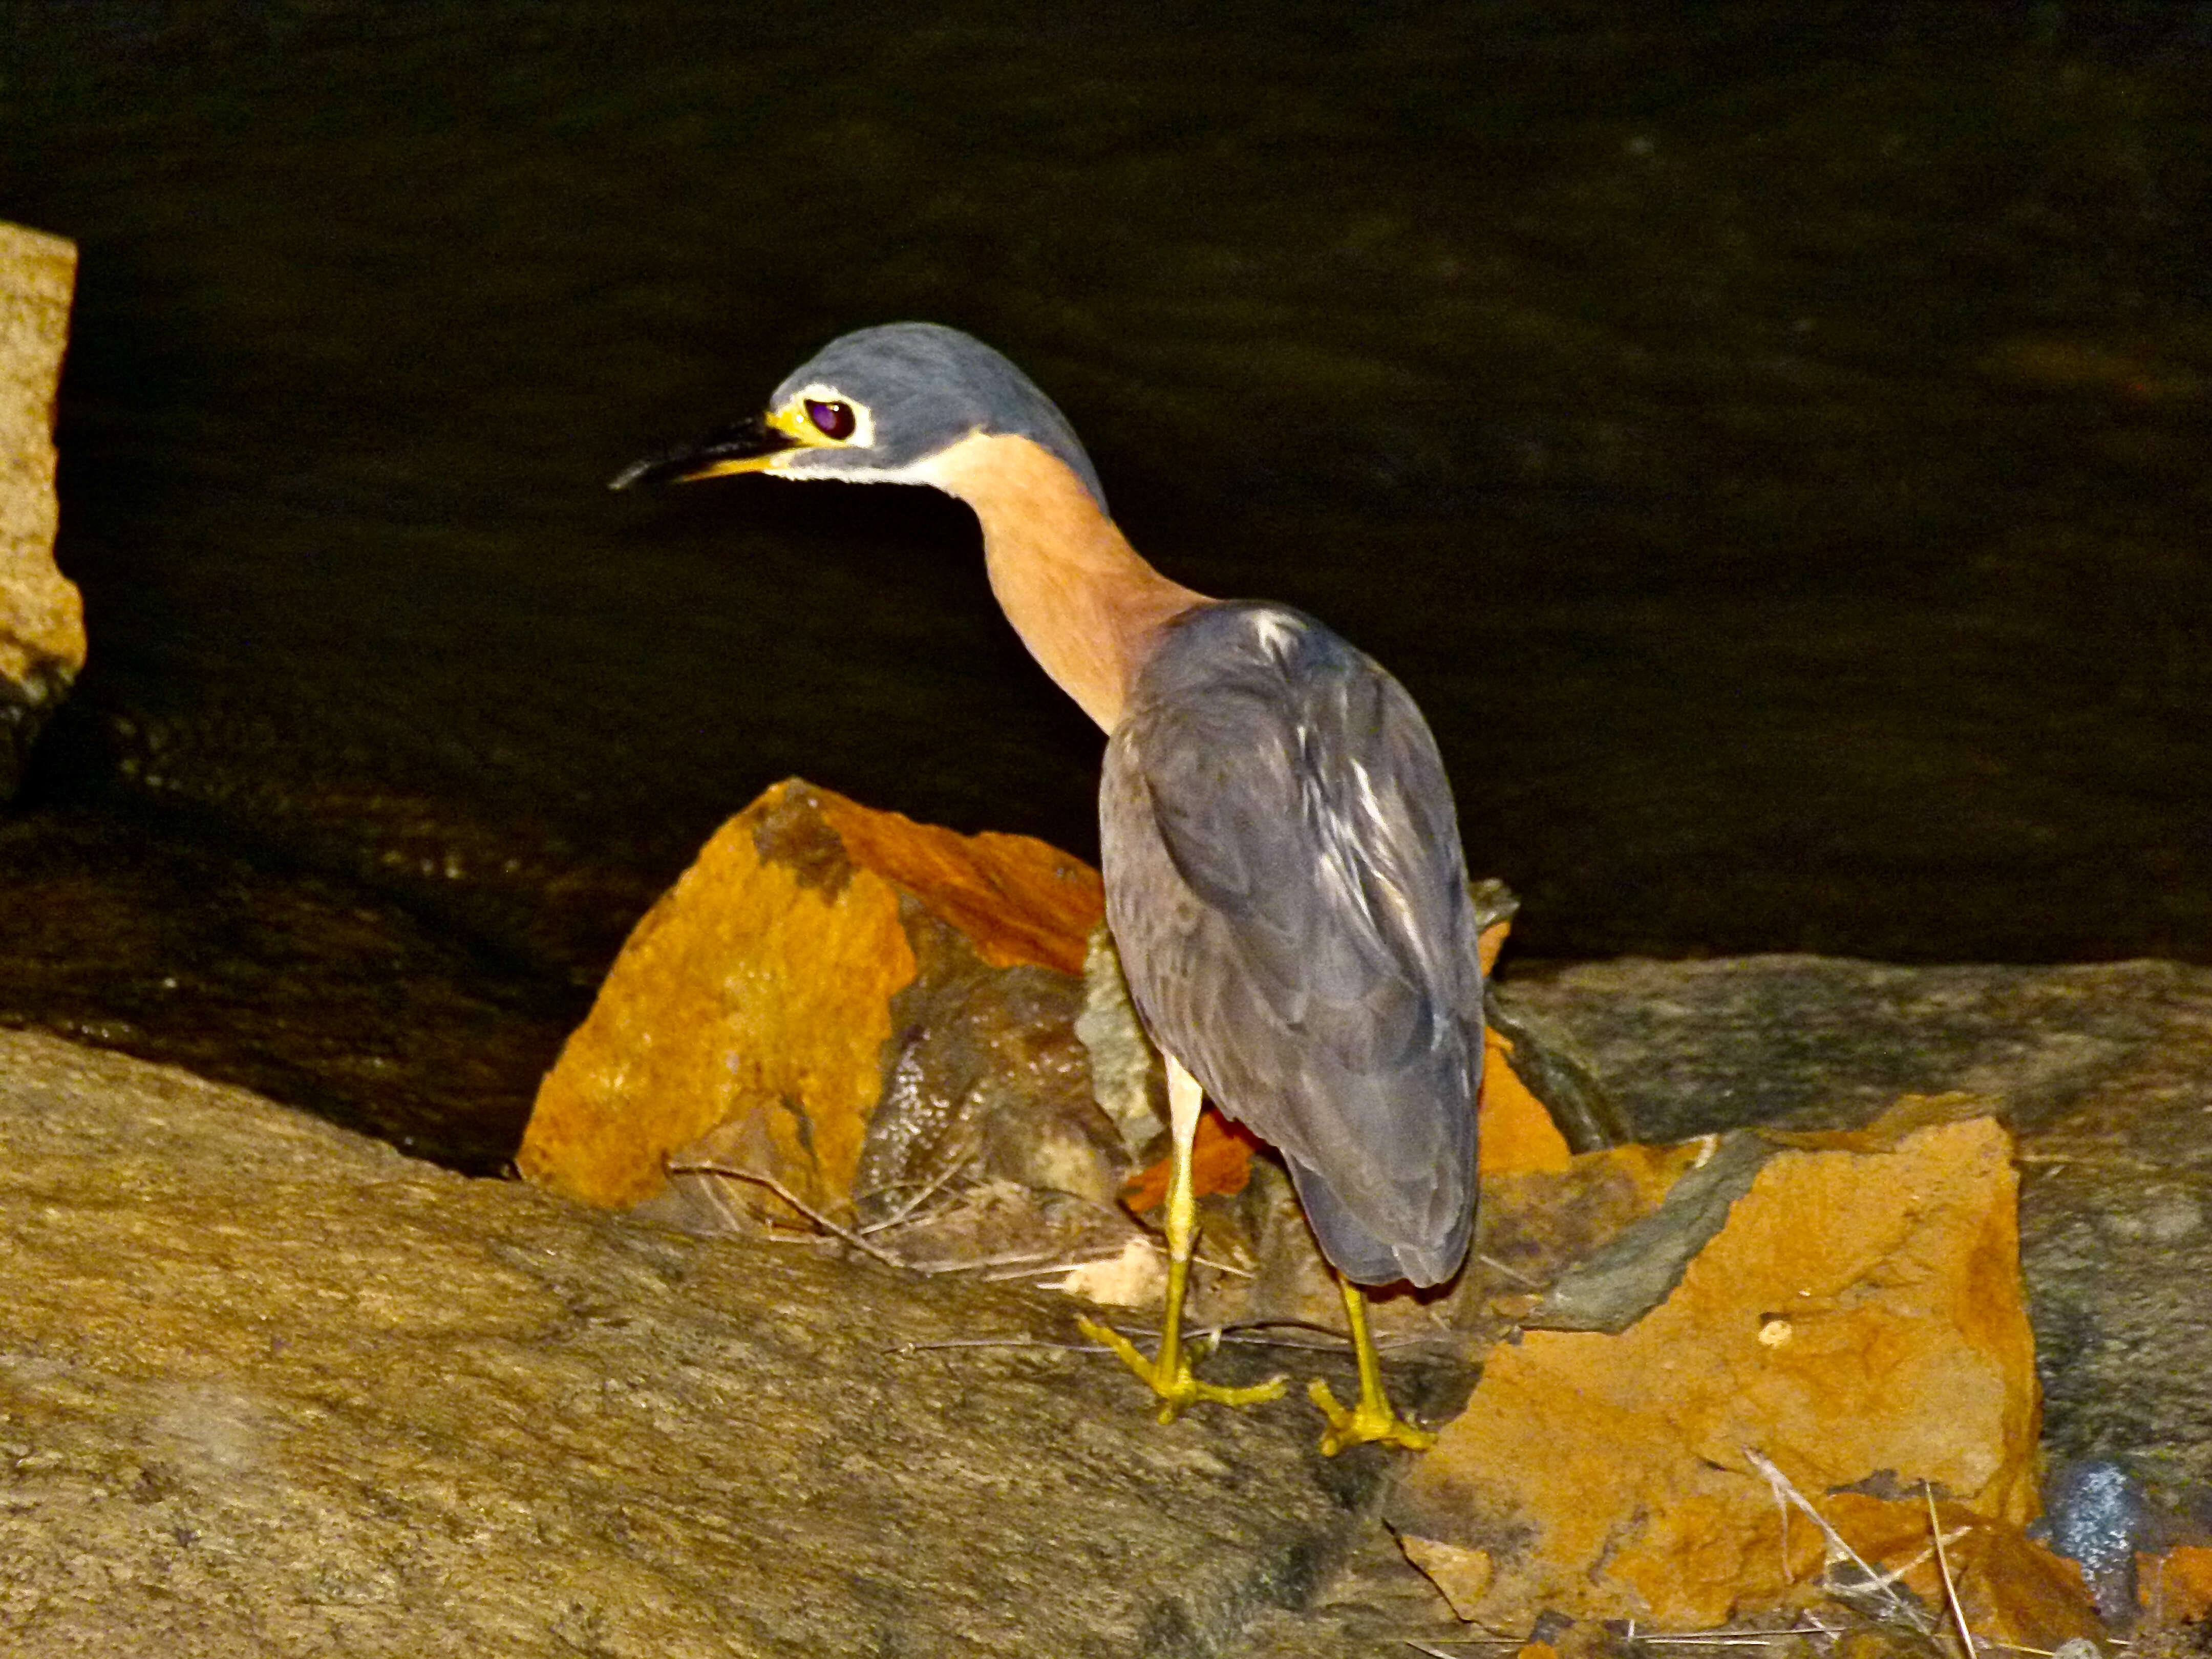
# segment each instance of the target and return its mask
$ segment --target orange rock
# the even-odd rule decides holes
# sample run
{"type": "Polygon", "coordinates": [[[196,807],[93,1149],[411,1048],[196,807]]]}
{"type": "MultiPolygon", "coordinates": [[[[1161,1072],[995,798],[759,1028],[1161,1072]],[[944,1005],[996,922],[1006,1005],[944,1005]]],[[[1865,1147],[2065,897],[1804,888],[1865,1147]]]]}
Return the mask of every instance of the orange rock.
{"type": "MultiPolygon", "coordinates": [[[[1242,1193],[1249,1182],[1252,1154],[1259,1143],[1249,1129],[1208,1108],[1199,1121],[1193,1144],[1193,1180],[1195,1196],[1242,1193]]],[[[1171,1174],[1171,1158],[1163,1158],[1134,1174],[1121,1189],[1121,1202],[1135,1214],[1143,1215],[1164,1204],[1171,1174]]]]}
{"type": "Polygon", "coordinates": [[[2197,1622],[2212,1615],[2212,1547],[2185,1546],[2172,1549],[2161,1557],[2138,1557],[2139,1594],[2144,1613],[2162,1626],[2197,1622]]]}
{"type": "MultiPolygon", "coordinates": [[[[1485,1031],[1485,1066],[1479,1103],[1479,1170],[1484,1176],[1531,1171],[1559,1172],[1566,1170],[1573,1154],[1549,1111],[1513,1066],[1514,1043],[1492,1026],[1485,1031]]],[[[1510,932],[1510,913],[1486,927],[1479,939],[1478,956],[1486,980],[1492,974],[1510,932]]]]}
{"type": "MultiPolygon", "coordinates": [[[[1486,979],[1492,975],[1510,935],[1512,917],[1510,914],[1490,923],[1479,935],[1477,955],[1481,971],[1486,979]]],[[[1500,891],[1503,884],[1498,884],[1500,891]]]]}
{"type": "Polygon", "coordinates": [[[1512,1066],[1512,1042],[1493,1029],[1486,1030],[1486,1062],[1480,1101],[1479,1169],[1485,1176],[1529,1171],[1564,1172],[1573,1156],[1565,1139],[1541,1101],[1526,1086],[1512,1066]]]}
{"type": "Polygon", "coordinates": [[[1984,1519],[2021,1523],[2032,1515],[2039,1408],[2032,1337],[2021,1304],[2010,1141],[1992,1120],[1918,1128],[1887,1152],[1779,1151],[1662,1304],[1620,1334],[1534,1331],[1492,1352],[1469,1406],[1408,1477],[1390,1512],[1401,1532],[1490,1555],[1496,1572],[1474,1613],[1492,1628],[1523,1628],[1547,1607],[1578,1619],[1632,1617],[1676,1628],[1700,1628],[1795,1598],[1819,1546],[1800,1516],[1786,1569],[1776,1498],[1745,1455],[1762,1452],[1809,1498],[1881,1476],[1910,1486],[1926,1480],[1984,1519]]]}
{"type": "Polygon", "coordinates": [[[58,520],[53,436],[54,401],[68,339],[77,259],[76,246],[62,237],[0,222],[0,800],[13,793],[32,738],[66,693],[86,659],[86,635],[80,591],[58,571],[52,556],[58,520]]]}
{"type": "Polygon", "coordinates": [[[1408,1534],[1401,1541],[1405,1553],[1432,1582],[1462,1620],[1473,1620],[1494,1577],[1494,1565],[1487,1551],[1465,1548],[1408,1534]]]}
{"type": "Polygon", "coordinates": [[[1929,1507],[1924,1498],[1887,1500],[1860,1492],[1838,1492],[1815,1501],[1815,1507],[1868,1564],[1885,1573],[1895,1572],[1926,1610],[1953,1628],[1942,1570],[1948,1567],[1959,1606],[1978,1644],[2050,1652],[2073,1638],[2101,1638],[2105,1631],[2078,1565],[2028,1538],[2014,1521],[1991,1519],[1954,1501],[1937,1501],[1934,1510],[1942,1530],[1942,1559],[1939,1563],[1933,1547],[1929,1507]]]}
{"type": "MultiPolygon", "coordinates": [[[[1035,964],[1079,976],[1084,970],[1089,935],[1103,918],[1103,884],[1097,871],[1039,839],[988,831],[971,837],[864,805],[792,779],[768,791],[747,814],[763,811],[795,791],[806,796],[840,842],[844,858],[911,897],[961,936],[992,967],[1035,964]]],[[[806,855],[794,846],[787,855],[806,855]]]]}
{"type": "Polygon", "coordinates": [[[526,1177],[598,1206],[631,1206],[661,1190],[667,1156],[717,1131],[717,1146],[740,1147],[748,1168],[778,1179],[806,1204],[842,1208],[848,1199],[871,1117],[883,1095],[895,997],[916,979],[918,926],[951,931],[982,962],[999,968],[1026,964],[1080,975],[1086,937],[1103,912],[1097,873],[1038,841],[997,834],[970,837],[878,811],[794,780],[775,786],[719,831],[675,886],[640,923],[540,1090],[517,1163],[526,1177]]]}

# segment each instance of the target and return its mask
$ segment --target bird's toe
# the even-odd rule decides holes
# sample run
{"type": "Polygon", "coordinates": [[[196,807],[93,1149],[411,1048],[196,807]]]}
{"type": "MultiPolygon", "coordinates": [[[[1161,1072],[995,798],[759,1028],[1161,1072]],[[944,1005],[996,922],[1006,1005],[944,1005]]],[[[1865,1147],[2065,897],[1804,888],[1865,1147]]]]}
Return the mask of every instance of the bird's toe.
{"type": "Polygon", "coordinates": [[[1330,1457],[1351,1446],[1376,1442],[1415,1451],[1425,1450],[1435,1444],[1435,1434],[1417,1427],[1399,1416],[1385,1395],[1364,1393],[1357,1406],[1348,1409],[1339,1405],[1327,1382],[1317,1379],[1310,1384],[1310,1396],[1322,1412],[1329,1425],[1322,1437],[1321,1449],[1330,1457]]]}
{"type": "Polygon", "coordinates": [[[1146,1358],[1126,1336],[1086,1317],[1079,1320],[1079,1327],[1086,1336],[1108,1346],[1159,1399],[1158,1421],[1168,1425],[1192,1404],[1212,1403],[1239,1408],[1280,1398],[1286,1389],[1286,1379],[1280,1376],[1256,1384],[1233,1387],[1206,1382],[1194,1377],[1187,1353],[1180,1351],[1155,1358],[1146,1358]]]}

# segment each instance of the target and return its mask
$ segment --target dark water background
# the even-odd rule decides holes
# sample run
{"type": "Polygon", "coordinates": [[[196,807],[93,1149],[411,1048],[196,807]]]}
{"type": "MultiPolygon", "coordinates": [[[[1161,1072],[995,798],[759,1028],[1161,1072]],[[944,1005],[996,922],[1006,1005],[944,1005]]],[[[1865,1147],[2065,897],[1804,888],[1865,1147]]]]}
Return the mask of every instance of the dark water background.
{"type": "Polygon", "coordinates": [[[1097,737],[1032,666],[990,605],[965,511],[923,492],[734,482],[633,500],[603,487],[635,455],[742,413],[823,339],[858,324],[919,316],[970,328],[1021,362],[1075,420],[1133,541],[1193,586],[1304,605],[1384,659],[1427,708],[1457,782],[1472,864],[1522,892],[1522,948],[1541,957],[1812,950],[1909,961],[2212,956],[2212,7],[2180,3],[1545,3],[1099,6],[9,0],[0,10],[0,214],[76,238],[84,263],[61,417],[64,568],[86,591],[93,661],[0,832],[0,1021],[43,1024],[242,1080],[471,1169],[498,1167],[549,1058],[628,926],[721,817],[790,772],[927,820],[1036,832],[1089,854],[1097,737]]]}

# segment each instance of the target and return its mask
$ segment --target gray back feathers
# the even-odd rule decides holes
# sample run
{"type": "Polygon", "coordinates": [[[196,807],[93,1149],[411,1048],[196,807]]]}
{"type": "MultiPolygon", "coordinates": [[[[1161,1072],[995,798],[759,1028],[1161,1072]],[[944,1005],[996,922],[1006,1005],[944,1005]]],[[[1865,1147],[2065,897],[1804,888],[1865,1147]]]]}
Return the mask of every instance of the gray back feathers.
{"type": "Polygon", "coordinates": [[[1456,1272],[1466,1253],[1474,1205],[1475,1103],[1482,1060],[1482,982],[1453,799],[1430,732],[1405,690],[1370,659],[1312,619],[1281,605],[1236,601],[1200,605],[1170,624],[1109,743],[1100,795],[1108,912],[1135,1003],[1158,1042],[1192,1071],[1217,1105],[1283,1152],[1328,1257],[1355,1281],[1437,1284],[1456,1272]]]}

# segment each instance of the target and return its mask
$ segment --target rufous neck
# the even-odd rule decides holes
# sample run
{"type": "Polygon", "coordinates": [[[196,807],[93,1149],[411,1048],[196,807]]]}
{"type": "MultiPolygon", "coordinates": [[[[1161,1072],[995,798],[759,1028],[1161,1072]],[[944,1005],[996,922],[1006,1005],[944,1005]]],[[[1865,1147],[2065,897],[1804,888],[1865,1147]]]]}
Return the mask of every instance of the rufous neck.
{"type": "Polygon", "coordinates": [[[1206,599],[1160,575],[1131,546],[1073,471],[1045,448],[1024,437],[977,433],[964,438],[915,471],[919,474],[974,508],[982,528],[990,584],[1007,617],[1044,670],[1103,729],[1113,731],[1134,681],[1167,621],[1206,599]]]}

